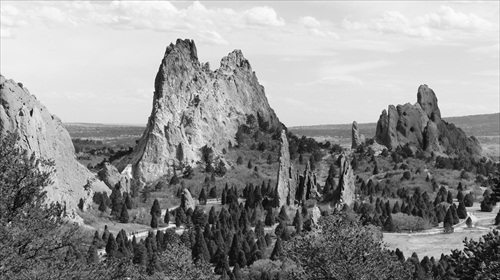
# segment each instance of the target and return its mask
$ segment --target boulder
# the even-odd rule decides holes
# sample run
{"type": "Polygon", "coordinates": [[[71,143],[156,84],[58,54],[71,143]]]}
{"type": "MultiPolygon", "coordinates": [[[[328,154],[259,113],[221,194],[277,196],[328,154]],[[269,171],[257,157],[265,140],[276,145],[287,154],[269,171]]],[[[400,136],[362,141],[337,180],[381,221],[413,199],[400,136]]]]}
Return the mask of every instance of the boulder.
{"type": "Polygon", "coordinates": [[[85,167],[76,160],[75,150],[69,134],[64,128],[60,119],[54,115],[24,87],[12,80],[8,80],[0,74],[0,135],[10,132],[15,132],[20,136],[17,145],[29,154],[34,153],[36,157],[54,160],[55,166],[55,171],[52,179],[53,183],[45,188],[48,201],[60,202],[66,205],[70,218],[77,219],[76,213],[77,205],[81,198],[84,202],[84,211],[92,202],[92,198],[95,191],[110,192],[110,189],[85,167]]]}
{"type": "Polygon", "coordinates": [[[196,205],[194,200],[191,194],[188,189],[184,188],[182,191],[181,205],[184,209],[185,210],[190,209],[194,210],[196,205]]]}
{"type": "Polygon", "coordinates": [[[433,90],[426,85],[421,85],[418,90],[417,95],[417,103],[413,104],[408,103],[404,105],[389,106],[388,111],[383,110],[378,120],[375,138],[377,142],[392,150],[408,145],[413,151],[422,150],[428,155],[433,154],[437,155],[444,154],[454,156],[465,154],[469,156],[477,157],[481,157],[481,148],[477,140],[473,137],[468,138],[462,130],[442,120],[437,98],[433,90]]]}
{"type": "Polygon", "coordinates": [[[279,159],[279,165],[277,178],[277,182],[275,190],[275,207],[280,207],[284,205],[293,205],[296,194],[296,180],[294,180],[293,175],[294,174],[292,165],[290,161],[289,147],[285,129],[281,134],[280,142],[279,159]]]}
{"type": "Polygon", "coordinates": [[[249,63],[240,50],[235,50],[222,59],[219,69],[211,71],[207,63],[199,63],[196,44],[191,40],[178,39],[175,44],[171,44],[167,47],[154,82],[153,108],[147,124],[146,130],[131,154],[121,162],[118,169],[122,170],[128,164],[132,165],[133,177],[147,183],[155,181],[166,174],[173,166],[192,165],[202,161],[201,148],[205,146],[213,148],[214,158],[222,154],[222,149],[228,148],[229,143],[236,144],[235,136],[240,126],[246,124],[247,116],[252,115],[262,129],[274,129],[280,127],[279,120],[269,105],[265,93],[249,63]]]}

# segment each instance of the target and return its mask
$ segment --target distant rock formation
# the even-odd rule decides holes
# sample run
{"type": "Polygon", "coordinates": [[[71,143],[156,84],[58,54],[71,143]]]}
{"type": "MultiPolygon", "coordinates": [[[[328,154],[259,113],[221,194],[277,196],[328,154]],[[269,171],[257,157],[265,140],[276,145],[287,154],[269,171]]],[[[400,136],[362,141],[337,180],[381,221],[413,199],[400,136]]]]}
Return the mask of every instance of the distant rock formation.
{"type": "Polygon", "coordinates": [[[48,200],[65,203],[71,218],[77,218],[75,210],[80,199],[84,199],[84,208],[91,204],[94,191],[101,191],[110,192],[109,188],[102,182],[97,180],[95,176],[88,169],[77,162],[74,147],[69,134],[64,128],[60,119],[56,115],[51,115],[47,108],[38,101],[35,96],[30,94],[28,89],[12,80],[7,80],[0,74],[0,134],[4,135],[7,132],[16,132],[20,137],[18,145],[29,153],[34,153],[37,157],[55,160],[55,171],[52,185],[45,188],[48,200]]]}
{"type": "Polygon", "coordinates": [[[399,147],[403,147],[407,145],[415,151],[420,150],[425,152],[429,155],[432,153],[439,155],[445,154],[454,156],[465,154],[476,157],[481,155],[481,147],[478,141],[473,136],[468,138],[462,130],[454,125],[442,120],[437,98],[434,92],[426,85],[421,85],[418,90],[417,97],[417,102],[413,106],[409,103],[403,105],[389,106],[387,111],[384,109],[377,123],[375,139],[377,142],[393,150],[399,147]]]}
{"type": "Polygon", "coordinates": [[[358,146],[365,142],[365,136],[359,133],[358,124],[355,120],[352,125],[352,143],[351,148],[353,149],[357,149],[358,146]]]}
{"type": "Polygon", "coordinates": [[[346,204],[351,207],[355,199],[355,179],[350,161],[348,155],[344,151],[339,157],[338,161],[340,162],[340,168],[339,183],[337,187],[333,193],[333,202],[341,205],[346,204]]]}
{"type": "Polygon", "coordinates": [[[115,188],[118,184],[121,191],[130,192],[130,183],[131,185],[130,179],[126,174],[122,174],[117,170],[115,166],[107,162],[105,162],[102,169],[98,172],[98,176],[100,180],[101,180],[111,189],[115,188]]]}
{"type": "Polygon", "coordinates": [[[321,196],[317,190],[317,183],[316,174],[311,171],[310,168],[309,162],[308,162],[304,171],[303,175],[298,175],[298,185],[296,189],[296,194],[295,199],[300,203],[309,199],[313,198],[317,198],[321,196]]]}
{"type": "Polygon", "coordinates": [[[296,181],[293,177],[293,168],[291,164],[290,159],[289,146],[285,130],[283,130],[281,134],[280,142],[279,161],[279,166],[277,178],[277,183],[275,191],[275,207],[280,207],[284,205],[293,205],[296,194],[296,181]]]}
{"type": "Polygon", "coordinates": [[[203,64],[199,62],[195,43],[191,40],[178,40],[175,45],[171,44],[167,47],[156,77],[152,111],[145,131],[131,155],[119,166],[119,170],[123,169],[128,162],[132,164],[134,178],[147,182],[153,182],[166,174],[169,168],[183,164],[192,165],[201,161],[201,148],[206,145],[214,150],[215,156],[220,155],[223,148],[236,143],[235,135],[240,125],[245,124],[248,115],[253,115],[261,127],[277,128],[281,123],[269,105],[263,88],[260,84],[248,61],[239,50],[235,50],[221,60],[220,68],[214,71],[210,71],[208,63],[203,64]]]}

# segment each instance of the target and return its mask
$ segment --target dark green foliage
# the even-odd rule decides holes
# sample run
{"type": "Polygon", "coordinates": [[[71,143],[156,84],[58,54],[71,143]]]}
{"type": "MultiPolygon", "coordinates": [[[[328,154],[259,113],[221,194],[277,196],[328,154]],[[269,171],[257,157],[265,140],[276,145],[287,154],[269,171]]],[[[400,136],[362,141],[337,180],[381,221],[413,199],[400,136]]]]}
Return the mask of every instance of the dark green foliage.
{"type": "Polygon", "coordinates": [[[183,177],[187,179],[189,179],[193,178],[194,174],[194,172],[193,168],[189,165],[187,165],[184,170],[183,173],[183,177]]]}
{"type": "Polygon", "coordinates": [[[493,205],[491,199],[490,201],[490,196],[485,196],[482,201],[480,207],[481,207],[481,211],[486,212],[491,212],[493,209],[493,205]]]}
{"type": "Polygon", "coordinates": [[[240,250],[241,250],[241,242],[238,234],[234,234],[233,237],[232,244],[229,251],[228,256],[229,260],[229,264],[230,266],[234,266],[238,259],[238,255],[240,250]]]}
{"type": "Polygon", "coordinates": [[[240,165],[243,164],[243,158],[240,156],[238,156],[236,162],[236,164],[240,165]]]}
{"type": "Polygon", "coordinates": [[[470,228],[472,227],[472,219],[469,217],[467,217],[466,222],[467,227],[470,228]]]}
{"type": "Polygon", "coordinates": [[[99,211],[104,212],[107,210],[107,206],[104,200],[103,199],[100,203],[100,204],[98,208],[99,211]]]}
{"type": "Polygon", "coordinates": [[[390,232],[394,232],[396,229],[396,227],[392,218],[392,216],[389,212],[388,217],[384,223],[384,230],[390,232]]]}
{"type": "Polygon", "coordinates": [[[156,215],[152,215],[151,221],[150,226],[151,224],[151,228],[158,228],[158,217],[156,215]]]}
{"type": "Polygon", "coordinates": [[[377,175],[379,172],[378,166],[379,165],[375,164],[373,172],[373,175],[377,175]]]}
{"type": "Polygon", "coordinates": [[[98,262],[98,258],[97,249],[94,245],[91,245],[88,250],[86,259],[87,263],[87,264],[91,264],[96,263],[98,262]]]}
{"type": "Polygon", "coordinates": [[[150,213],[153,217],[154,216],[160,217],[161,215],[161,209],[159,203],[160,202],[156,199],[155,199],[151,208],[150,213]]]}
{"type": "Polygon", "coordinates": [[[147,201],[150,197],[151,192],[151,188],[147,186],[146,186],[141,190],[140,194],[141,192],[141,199],[145,204],[147,201]]]}
{"type": "Polygon", "coordinates": [[[116,257],[118,250],[118,245],[112,233],[110,233],[108,239],[107,238],[106,251],[106,255],[109,257],[116,257]]]}
{"type": "Polygon", "coordinates": [[[206,205],[207,199],[206,192],[205,194],[205,190],[203,187],[202,189],[199,196],[199,201],[200,205],[206,205]]]}
{"type": "Polygon", "coordinates": [[[464,199],[464,203],[466,207],[472,207],[474,202],[473,195],[470,193],[469,193],[465,195],[464,199]]]}
{"type": "Polygon", "coordinates": [[[451,192],[448,192],[447,197],[447,203],[452,204],[453,204],[453,197],[451,192]]]}
{"type": "Polygon", "coordinates": [[[300,265],[300,274],[296,279],[411,279],[411,272],[407,264],[402,262],[393,254],[385,249],[380,241],[374,239],[373,229],[362,226],[357,220],[352,220],[343,212],[319,218],[319,223],[322,229],[320,233],[311,234],[299,239],[295,238],[285,244],[283,253],[286,258],[294,260],[300,265]]]}
{"type": "Polygon", "coordinates": [[[196,234],[196,241],[192,249],[192,257],[195,263],[196,262],[207,262],[207,264],[210,260],[210,256],[207,245],[205,241],[205,239],[201,230],[198,230],[196,234]]]}
{"type": "Polygon", "coordinates": [[[292,224],[295,228],[296,233],[299,234],[302,232],[303,223],[302,220],[302,216],[299,210],[297,208],[296,214],[295,216],[292,224]]]}
{"type": "Polygon", "coordinates": [[[449,207],[446,213],[446,215],[443,222],[443,227],[446,233],[447,232],[453,228],[453,224],[454,224],[452,212],[451,207],[449,207]]]}
{"type": "Polygon", "coordinates": [[[170,212],[168,208],[167,207],[164,217],[164,223],[168,224],[170,221],[170,212]]]}
{"type": "Polygon", "coordinates": [[[215,174],[216,174],[221,177],[222,177],[227,173],[227,169],[224,162],[221,160],[220,160],[215,170],[215,174]]]}
{"type": "Polygon", "coordinates": [[[280,237],[278,237],[275,243],[275,245],[271,254],[270,259],[274,261],[277,260],[283,256],[283,248],[282,241],[280,237]]]}
{"type": "Polygon", "coordinates": [[[407,171],[404,171],[402,178],[403,179],[407,180],[411,180],[411,178],[412,176],[410,171],[409,170],[405,170],[407,171]]]}
{"type": "Polygon", "coordinates": [[[266,215],[265,220],[265,225],[268,226],[272,226],[276,223],[274,214],[273,213],[272,208],[269,208],[266,215]]]}
{"type": "Polygon", "coordinates": [[[249,160],[247,166],[247,168],[252,169],[253,168],[253,164],[252,164],[251,160],[249,160]]]}
{"type": "Polygon", "coordinates": [[[281,221],[288,222],[289,220],[289,218],[287,214],[285,206],[283,205],[280,210],[280,212],[278,216],[278,219],[281,221]]]}
{"type": "Polygon", "coordinates": [[[459,205],[457,211],[458,218],[463,219],[467,218],[467,211],[465,207],[465,203],[461,200],[459,203],[459,205]]]}
{"type": "Polygon", "coordinates": [[[122,206],[121,212],[120,215],[120,219],[119,219],[121,223],[128,223],[129,221],[129,216],[127,208],[125,202],[122,206]]]}
{"type": "Polygon", "coordinates": [[[241,280],[242,278],[242,277],[239,264],[235,264],[235,265],[232,272],[233,275],[235,280],[241,280]]]}

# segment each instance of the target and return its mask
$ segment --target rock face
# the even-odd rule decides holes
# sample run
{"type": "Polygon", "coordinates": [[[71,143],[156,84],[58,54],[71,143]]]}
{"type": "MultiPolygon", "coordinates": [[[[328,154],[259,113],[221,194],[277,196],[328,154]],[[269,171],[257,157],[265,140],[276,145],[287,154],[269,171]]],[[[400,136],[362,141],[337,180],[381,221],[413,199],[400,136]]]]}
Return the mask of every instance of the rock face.
{"type": "Polygon", "coordinates": [[[334,191],[333,198],[333,202],[341,205],[346,204],[351,207],[355,199],[355,179],[349,158],[345,152],[344,152],[339,156],[340,168],[339,183],[337,187],[334,191]]]}
{"type": "Polygon", "coordinates": [[[309,199],[313,198],[317,198],[321,196],[317,190],[317,181],[316,174],[311,171],[309,163],[307,163],[306,168],[303,175],[298,175],[298,185],[296,191],[295,200],[300,203],[309,199]]]}
{"type": "Polygon", "coordinates": [[[64,129],[61,121],[57,116],[53,115],[26,89],[12,80],[7,80],[0,74],[0,134],[4,135],[7,132],[16,132],[20,137],[18,145],[29,153],[34,153],[37,157],[55,160],[55,171],[52,184],[45,189],[49,201],[53,201],[66,203],[69,214],[76,218],[75,210],[80,199],[84,199],[84,208],[91,204],[94,191],[110,191],[105,184],[97,180],[95,175],[76,161],[75,150],[68,132],[64,129]],[[90,185],[85,189],[83,188],[89,181],[90,185]]]}
{"type": "Polygon", "coordinates": [[[351,148],[354,149],[355,149],[363,143],[365,142],[365,136],[359,133],[358,125],[356,121],[354,121],[352,125],[352,144],[351,148]]]}
{"type": "Polygon", "coordinates": [[[287,137],[284,129],[281,134],[280,143],[279,162],[279,166],[277,178],[277,183],[275,191],[275,207],[280,207],[284,205],[293,205],[296,194],[296,181],[293,177],[293,168],[290,161],[289,147],[287,137]]]}
{"type": "Polygon", "coordinates": [[[130,178],[126,174],[122,174],[117,170],[115,166],[107,162],[105,162],[102,169],[98,173],[99,179],[103,181],[110,189],[114,189],[118,184],[120,189],[122,191],[130,192],[130,178]]]}
{"type": "Polygon", "coordinates": [[[196,205],[194,199],[193,199],[191,194],[188,189],[184,188],[182,191],[181,203],[181,207],[185,210],[190,209],[194,210],[196,205]]]}
{"type": "Polygon", "coordinates": [[[239,50],[235,50],[221,60],[220,68],[214,71],[210,70],[208,64],[199,63],[195,43],[191,40],[178,40],[175,45],[171,43],[167,48],[156,77],[152,111],[145,131],[127,162],[120,166],[120,170],[128,163],[132,164],[134,178],[147,182],[152,182],[166,174],[168,169],[174,165],[179,166],[180,162],[191,165],[201,160],[201,148],[206,145],[213,148],[215,155],[220,155],[223,148],[227,148],[229,143],[236,144],[235,135],[240,125],[245,124],[248,115],[253,115],[262,126],[278,127],[280,123],[274,112],[269,105],[263,88],[259,83],[248,61],[239,50]]]}
{"type": "Polygon", "coordinates": [[[414,105],[408,104],[395,106],[390,105],[387,111],[384,109],[378,121],[375,138],[377,142],[393,150],[397,148],[407,145],[414,150],[420,150],[429,154],[434,153],[435,155],[444,154],[455,156],[462,154],[467,154],[473,156],[480,156],[481,152],[481,148],[477,140],[473,137],[468,138],[462,130],[447,122],[441,119],[441,114],[435,93],[426,85],[421,85],[418,90],[417,97],[417,101],[414,105]]]}

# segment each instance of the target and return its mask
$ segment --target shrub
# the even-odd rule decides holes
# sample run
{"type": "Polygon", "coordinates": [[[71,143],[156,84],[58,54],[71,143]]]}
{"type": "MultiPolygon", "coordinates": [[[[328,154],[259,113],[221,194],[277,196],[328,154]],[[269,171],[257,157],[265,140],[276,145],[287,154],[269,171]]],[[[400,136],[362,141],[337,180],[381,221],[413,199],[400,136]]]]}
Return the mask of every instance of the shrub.
{"type": "Polygon", "coordinates": [[[409,180],[411,180],[411,172],[407,170],[403,173],[402,179],[409,180]]]}
{"type": "Polygon", "coordinates": [[[396,231],[419,231],[429,229],[432,227],[431,223],[427,220],[417,216],[412,216],[402,213],[397,213],[392,215],[392,218],[394,226],[396,231]]]}

